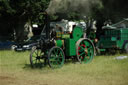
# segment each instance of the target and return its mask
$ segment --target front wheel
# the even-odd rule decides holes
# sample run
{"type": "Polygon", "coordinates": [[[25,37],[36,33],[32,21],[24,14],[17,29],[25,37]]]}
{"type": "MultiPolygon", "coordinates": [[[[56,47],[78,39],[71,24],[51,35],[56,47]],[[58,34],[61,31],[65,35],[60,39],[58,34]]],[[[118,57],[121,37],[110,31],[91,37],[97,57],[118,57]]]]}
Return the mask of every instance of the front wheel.
{"type": "Polygon", "coordinates": [[[58,68],[63,66],[65,58],[65,56],[63,50],[59,47],[55,46],[51,48],[48,54],[48,62],[50,67],[53,68],[58,68]]]}
{"type": "Polygon", "coordinates": [[[42,49],[37,49],[37,47],[35,45],[33,48],[32,46],[32,50],[30,54],[30,61],[31,67],[35,68],[36,67],[43,67],[41,66],[45,65],[46,62],[44,61],[46,61],[45,58],[43,58],[44,53],[40,50],[42,49]]]}

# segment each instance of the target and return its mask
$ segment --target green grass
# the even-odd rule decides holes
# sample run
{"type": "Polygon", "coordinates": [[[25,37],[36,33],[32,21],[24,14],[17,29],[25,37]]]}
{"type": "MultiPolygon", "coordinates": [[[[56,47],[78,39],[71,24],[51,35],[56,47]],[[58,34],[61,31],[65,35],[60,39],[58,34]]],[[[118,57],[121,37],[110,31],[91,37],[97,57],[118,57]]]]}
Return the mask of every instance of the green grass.
{"type": "MultiPolygon", "coordinates": [[[[43,68],[32,69],[30,66],[29,61],[29,56],[30,52],[22,52],[20,53],[12,51],[0,51],[0,85],[128,85],[128,59],[120,60],[115,60],[114,57],[119,56],[120,56],[120,54],[119,54],[112,56],[95,56],[92,62],[88,64],[79,64],[77,63],[75,64],[71,62],[65,64],[62,68],[56,69],[50,69],[48,66],[43,68]]],[[[122,54],[122,55],[126,55],[128,56],[127,54],[122,54]]]]}

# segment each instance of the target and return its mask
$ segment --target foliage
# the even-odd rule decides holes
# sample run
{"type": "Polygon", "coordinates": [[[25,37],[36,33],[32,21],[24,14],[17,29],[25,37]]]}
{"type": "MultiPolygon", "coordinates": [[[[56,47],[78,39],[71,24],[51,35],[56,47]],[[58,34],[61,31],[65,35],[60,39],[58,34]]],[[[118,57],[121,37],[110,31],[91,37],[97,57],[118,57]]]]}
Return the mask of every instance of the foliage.
{"type": "Polygon", "coordinates": [[[2,16],[9,16],[10,15],[11,16],[20,17],[24,16],[28,19],[35,20],[35,18],[41,18],[37,16],[41,16],[40,13],[45,11],[45,10],[48,6],[50,0],[2,0],[0,1],[1,7],[1,11],[0,12],[2,16]],[[7,15],[4,15],[5,14],[7,15]]]}
{"type": "Polygon", "coordinates": [[[75,12],[69,12],[68,15],[69,20],[79,20],[80,16],[80,15],[77,11],[75,12]]]}
{"type": "MultiPolygon", "coordinates": [[[[44,14],[43,12],[46,10],[49,4],[50,0],[0,0],[0,23],[5,26],[1,27],[2,28],[11,31],[7,31],[6,35],[7,34],[9,33],[12,34],[14,33],[14,29],[17,35],[19,33],[20,35],[19,31],[23,32],[25,23],[28,22],[29,22],[30,25],[34,23],[41,25],[43,24],[44,14]]],[[[2,29],[1,28],[1,33],[0,33],[1,35],[2,33],[3,32],[5,31],[3,30],[2,32],[2,29]]],[[[22,37],[22,34],[21,35],[22,37]]]]}
{"type": "MultiPolygon", "coordinates": [[[[15,29],[23,29],[24,22],[28,22],[31,24],[35,23],[36,24],[42,25],[44,22],[44,12],[47,8],[51,0],[0,0],[0,22],[1,28],[0,35],[3,34],[3,35],[7,34],[10,35],[14,33],[14,29],[18,34],[18,30],[15,29]],[[19,28],[20,26],[21,28],[19,28]],[[21,26],[22,24],[22,27],[21,26]]],[[[127,8],[128,1],[126,0],[96,0],[99,1],[99,4],[96,4],[92,3],[89,8],[91,7],[91,10],[88,11],[91,13],[87,14],[89,12],[85,12],[85,14],[84,11],[88,10],[88,6],[87,8],[85,3],[84,7],[82,4],[81,6],[77,3],[75,3],[75,5],[72,4],[74,3],[67,3],[66,7],[65,5],[62,5],[62,8],[60,11],[60,13],[56,14],[51,17],[53,21],[54,20],[62,20],[60,19],[76,20],[83,19],[82,15],[87,16],[91,19],[93,19],[97,21],[98,34],[97,32],[98,37],[102,31],[101,29],[105,21],[110,19],[113,23],[117,22],[123,19],[123,18],[127,18],[128,13],[127,8]],[[65,8],[64,10],[65,7],[67,10],[68,11],[64,12],[65,8]],[[75,8],[74,6],[80,6],[75,8]],[[83,7],[84,9],[81,8],[83,7]],[[84,12],[82,13],[80,12],[84,12]]],[[[61,7],[61,5],[58,5],[57,9],[61,8],[61,7]]],[[[66,0],[65,0],[65,4],[66,2],[66,0]]],[[[63,4],[62,2],[61,4],[63,4]]]]}
{"type": "Polygon", "coordinates": [[[127,8],[128,1],[120,0],[116,1],[118,0],[109,0],[105,1],[107,0],[102,0],[102,2],[104,6],[105,13],[103,14],[106,14],[107,18],[109,18],[113,20],[115,22],[119,21],[123,18],[126,18],[128,13],[126,10],[127,8]]]}

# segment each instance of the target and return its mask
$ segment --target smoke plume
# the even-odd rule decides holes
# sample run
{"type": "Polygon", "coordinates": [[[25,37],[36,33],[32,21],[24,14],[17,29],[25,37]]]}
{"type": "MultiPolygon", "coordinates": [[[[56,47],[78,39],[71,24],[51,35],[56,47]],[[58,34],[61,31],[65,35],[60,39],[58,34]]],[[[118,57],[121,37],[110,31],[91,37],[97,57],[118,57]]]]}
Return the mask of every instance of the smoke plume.
{"type": "Polygon", "coordinates": [[[71,12],[76,11],[81,13],[79,14],[85,14],[85,15],[89,14],[91,9],[90,9],[93,4],[99,4],[100,2],[100,0],[51,0],[51,1],[47,10],[48,13],[50,14],[61,13],[65,13],[70,11],[71,12]]]}

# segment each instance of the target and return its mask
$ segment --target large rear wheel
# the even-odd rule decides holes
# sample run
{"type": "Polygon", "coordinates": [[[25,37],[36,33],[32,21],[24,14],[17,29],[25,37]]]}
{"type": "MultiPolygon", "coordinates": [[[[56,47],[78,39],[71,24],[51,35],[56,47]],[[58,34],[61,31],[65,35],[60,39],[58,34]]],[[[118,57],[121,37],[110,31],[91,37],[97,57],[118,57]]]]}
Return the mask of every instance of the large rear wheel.
{"type": "Polygon", "coordinates": [[[65,58],[65,56],[63,50],[59,47],[55,46],[51,48],[48,54],[48,58],[49,66],[52,68],[58,68],[63,66],[65,58]]]}
{"type": "Polygon", "coordinates": [[[92,61],[93,57],[94,57],[95,49],[93,43],[88,39],[82,38],[78,40],[76,44],[76,50],[77,58],[80,63],[90,63],[88,62],[92,61]]]}

